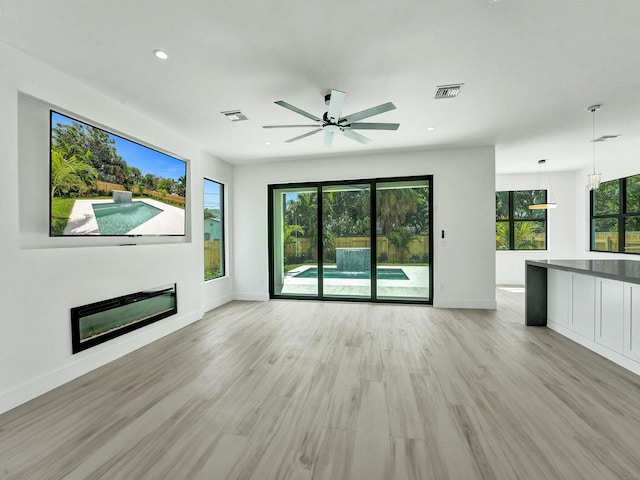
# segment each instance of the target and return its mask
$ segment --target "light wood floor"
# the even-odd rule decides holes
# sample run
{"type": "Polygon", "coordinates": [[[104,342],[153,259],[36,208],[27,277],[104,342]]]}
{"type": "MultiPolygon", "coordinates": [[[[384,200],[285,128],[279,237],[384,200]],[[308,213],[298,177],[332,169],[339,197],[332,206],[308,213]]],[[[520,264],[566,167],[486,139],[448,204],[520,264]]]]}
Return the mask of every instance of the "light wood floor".
{"type": "Polygon", "coordinates": [[[546,328],[524,327],[523,322],[523,294],[498,290],[498,311],[444,310],[423,306],[276,301],[262,303],[234,302],[209,313],[205,319],[1,416],[0,421],[0,478],[40,480],[141,479],[332,479],[374,480],[379,479],[640,479],[640,378],[546,328]]]}

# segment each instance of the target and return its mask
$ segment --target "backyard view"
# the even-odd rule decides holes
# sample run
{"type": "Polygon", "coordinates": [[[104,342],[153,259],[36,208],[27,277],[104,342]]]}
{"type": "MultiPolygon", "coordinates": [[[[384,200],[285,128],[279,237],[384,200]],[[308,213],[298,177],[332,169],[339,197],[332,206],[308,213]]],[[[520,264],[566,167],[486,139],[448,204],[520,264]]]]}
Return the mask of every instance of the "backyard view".
{"type": "Polygon", "coordinates": [[[203,187],[204,192],[204,280],[207,281],[224,276],[224,265],[223,210],[224,186],[217,182],[205,178],[203,187]]]}
{"type": "Polygon", "coordinates": [[[427,180],[409,180],[405,181],[375,182],[376,201],[375,212],[371,213],[371,183],[322,185],[322,229],[318,229],[318,191],[317,187],[281,188],[273,191],[274,258],[276,294],[318,296],[320,281],[323,297],[348,297],[371,298],[374,292],[376,298],[427,300],[429,296],[429,223],[430,219],[429,186],[427,180]],[[375,236],[375,260],[371,258],[372,228],[375,236]],[[322,260],[322,275],[318,280],[318,259],[322,260]],[[372,276],[375,280],[376,291],[372,292],[372,276]],[[319,243],[322,251],[318,252],[319,243]]]}
{"type": "Polygon", "coordinates": [[[125,234],[145,221],[161,213],[170,212],[172,217],[161,226],[162,230],[148,233],[184,234],[184,216],[186,185],[186,164],[182,161],[55,112],[51,112],[51,154],[50,171],[51,221],[51,236],[85,234],[125,234]],[[97,214],[92,208],[95,204],[113,203],[114,192],[130,192],[130,197],[124,196],[125,201],[135,198],[146,205],[134,205],[144,207],[144,213],[138,208],[114,208],[97,214]],[[74,207],[79,209],[74,216],[74,207]]]}
{"type": "Polygon", "coordinates": [[[502,191],[496,192],[496,250],[546,250],[546,210],[535,210],[529,209],[529,205],[542,203],[546,202],[546,190],[523,190],[519,191],[502,191]]]}
{"type": "Polygon", "coordinates": [[[593,207],[592,216],[592,249],[598,251],[634,253],[640,253],[640,174],[630,177],[603,182],[598,189],[592,192],[593,207]],[[624,237],[620,238],[623,232],[624,237]]]}

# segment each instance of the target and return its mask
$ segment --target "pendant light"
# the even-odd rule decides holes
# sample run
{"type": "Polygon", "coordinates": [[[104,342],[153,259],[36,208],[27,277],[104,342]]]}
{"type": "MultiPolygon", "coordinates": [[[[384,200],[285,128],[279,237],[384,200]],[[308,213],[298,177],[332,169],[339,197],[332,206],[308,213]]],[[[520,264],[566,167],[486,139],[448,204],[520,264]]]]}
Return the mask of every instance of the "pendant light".
{"type": "Polygon", "coordinates": [[[590,190],[594,190],[599,188],[601,181],[601,174],[596,172],[595,162],[596,162],[595,146],[596,142],[595,131],[595,112],[600,109],[601,105],[593,105],[589,107],[588,106],[587,111],[591,112],[593,117],[593,134],[591,142],[592,142],[593,162],[593,172],[587,176],[588,178],[588,185],[590,190]]]}
{"type": "Polygon", "coordinates": [[[537,186],[536,190],[540,190],[541,178],[544,169],[544,173],[546,177],[547,183],[549,185],[547,202],[543,203],[533,203],[528,206],[529,209],[534,210],[545,210],[555,208],[557,206],[555,202],[548,201],[552,198],[551,191],[551,183],[547,172],[546,171],[546,159],[542,159],[537,162],[539,166],[538,171],[537,186]]]}

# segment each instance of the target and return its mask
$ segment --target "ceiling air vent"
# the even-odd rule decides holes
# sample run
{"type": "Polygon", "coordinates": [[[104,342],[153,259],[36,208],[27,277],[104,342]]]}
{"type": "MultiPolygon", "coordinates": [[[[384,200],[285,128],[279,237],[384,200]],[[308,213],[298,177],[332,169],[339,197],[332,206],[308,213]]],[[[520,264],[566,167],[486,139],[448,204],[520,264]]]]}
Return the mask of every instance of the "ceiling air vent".
{"type": "Polygon", "coordinates": [[[224,115],[232,122],[245,121],[249,119],[239,110],[234,110],[232,111],[228,111],[220,112],[224,115]]]}
{"type": "Polygon", "coordinates": [[[435,95],[435,99],[453,98],[457,97],[459,93],[461,88],[465,84],[452,84],[450,85],[444,85],[438,86],[438,88],[435,95]]]}

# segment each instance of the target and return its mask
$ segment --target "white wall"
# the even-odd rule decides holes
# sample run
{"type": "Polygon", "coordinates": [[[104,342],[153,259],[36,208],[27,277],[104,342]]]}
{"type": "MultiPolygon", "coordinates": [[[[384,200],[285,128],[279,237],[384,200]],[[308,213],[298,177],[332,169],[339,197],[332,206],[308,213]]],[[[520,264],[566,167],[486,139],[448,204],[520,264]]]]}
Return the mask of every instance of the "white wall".
{"type": "Polygon", "coordinates": [[[433,174],[434,214],[434,251],[432,256],[434,271],[434,307],[495,308],[495,233],[494,229],[495,207],[495,172],[493,147],[449,150],[427,150],[305,160],[297,160],[264,164],[235,166],[234,173],[233,217],[236,221],[234,227],[234,264],[236,297],[251,300],[267,300],[268,294],[267,184],[422,175],[433,174]],[[445,230],[445,239],[440,238],[441,230],[445,230]]]}
{"type": "Polygon", "coordinates": [[[539,251],[496,251],[496,283],[500,285],[525,285],[525,259],[563,259],[576,258],[577,254],[575,247],[576,230],[582,225],[581,218],[576,213],[576,184],[577,178],[575,172],[559,172],[541,176],[538,182],[538,174],[513,174],[496,176],[496,191],[543,189],[551,190],[549,201],[555,201],[558,207],[548,210],[547,250],[539,251]]]}
{"type": "MultiPolygon", "coordinates": [[[[231,167],[206,155],[190,141],[120,102],[105,96],[87,86],[60,73],[0,42],[0,133],[2,185],[0,192],[2,232],[0,238],[0,413],[201,318],[204,309],[229,299],[233,288],[232,276],[204,284],[202,264],[203,248],[202,221],[202,175],[206,175],[228,184],[233,180],[231,167]],[[108,239],[96,239],[98,246],[73,247],[61,239],[48,239],[48,224],[36,221],[48,208],[47,190],[48,154],[43,155],[39,146],[45,141],[37,127],[18,130],[19,104],[20,91],[141,140],[190,161],[188,185],[192,192],[188,214],[193,230],[192,234],[173,242],[123,247],[110,245],[108,239]],[[75,355],[71,355],[70,308],[116,296],[174,282],[178,284],[179,314],[75,355]]],[[[77,245],[87,245],[87,239],[78,239],[77,245]]]]}

